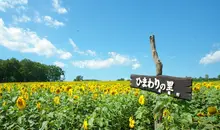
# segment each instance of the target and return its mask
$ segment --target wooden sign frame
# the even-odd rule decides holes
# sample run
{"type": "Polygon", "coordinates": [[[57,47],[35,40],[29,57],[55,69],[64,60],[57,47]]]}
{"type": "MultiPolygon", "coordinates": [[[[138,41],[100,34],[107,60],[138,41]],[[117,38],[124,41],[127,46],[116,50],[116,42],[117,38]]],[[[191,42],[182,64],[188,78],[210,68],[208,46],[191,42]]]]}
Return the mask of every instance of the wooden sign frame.
{"type": "Polygon", "coordinates": [[[155,76],[137,75],[133,74],[131,76],[130,86],[133,88],[137,88],[148,91],[154,92],[158,94],[167,93],[168,95],[172,95],[177,98],[188,100],[191,100],[192,96],[192,88],[189,86],[192,86],[192,78],[184,78],[161,75],[155,76]]]}

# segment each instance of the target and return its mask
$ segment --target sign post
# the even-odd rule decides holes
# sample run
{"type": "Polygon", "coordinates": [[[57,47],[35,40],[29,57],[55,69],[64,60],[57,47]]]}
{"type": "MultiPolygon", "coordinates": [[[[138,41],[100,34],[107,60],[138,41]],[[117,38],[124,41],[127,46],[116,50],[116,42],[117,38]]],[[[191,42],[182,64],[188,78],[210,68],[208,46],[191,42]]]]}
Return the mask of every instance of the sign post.
{"type": "MultiPolygon", "coordinates": [[[[176,98],[187,100],[191,100],[192,98],[192,88],[189,86],[192,86],[192,78],[185,78],[169,76],[162,75],[162,73],[163,65],[158,56],[158,54],[156,50],[155,39],[154,35],[153,35],[151,36],[150,37],[150,42],[152,53],[153,58],[156,65],[156,76],[138,75],[133,74],[130,76],[131,80],[130,82],[131,82],[130,86],[133,88],[137,88],[148,91],[154,92],[158,94],[165,93],[169,94],[167,95],[172,95],[176,98]]],[[[155,121],[155,129],[157,129],[157,125],[161,122],[162,116],[159,121],[155,121]]]]}
{"type": "Polygon", "coordinates": [[[177,98],[188,100],[191,100],[192,94],[191,96],[192,91],[193,90],[189,87],[192,86],[192,79],[190,78],[184,78],[168,76],[161,75],[157,76],[153,76],[137,75],[131,75],[131,87],[136,88],[137,88],[148,91],[154,92],[158,94],[166,93],[171,96],[171,95],[177,98]]]}

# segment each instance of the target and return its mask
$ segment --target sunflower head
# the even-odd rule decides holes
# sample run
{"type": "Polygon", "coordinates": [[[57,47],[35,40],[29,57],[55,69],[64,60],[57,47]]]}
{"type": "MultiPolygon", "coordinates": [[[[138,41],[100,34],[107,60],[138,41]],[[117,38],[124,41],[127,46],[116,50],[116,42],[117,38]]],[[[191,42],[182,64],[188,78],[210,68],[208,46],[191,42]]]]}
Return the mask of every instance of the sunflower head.
{"type": "Polygon", "coordinates": [[[39,111],[41,107],[41,103],[39,101],[36,105],[36,106],[39,111]]]}
{"type": "Polygon", "coordinates": [[[61,89],[59,88],[56,89],[56,94],[60,94],[61,93],[61,89]]]}
{"type": "Polygon", "coordinates": [[[98,96],[98,94],[96,93],[94,94],[93,95],[93,99],[96,99],[98,96]]]}
{"type": "Polygon", "coordinates": [[[29,96],[27,92],[24,92],[23,97],[24,95],[25,100],[28,100],[29,98],[29,96]]]}
{"type": "Polygon", "coordinates": [[[135,123],[135,119],[134,121],[133,117],[130,117],[129,120],[129,126],[131,129],[134,128],[135,123]]]}
{"type": "Polygon", "coordinates": [[[143,95],[142,94],[139,98],[139,102],[142,106],[145,102],[145,99],[143,95]]]}
{"type": "Polygon", "coordinates": [[[53,86],[50,87],[50,92],[53,93],[55,89],[55,87],[53,86]]]}
{"type": "Polygon", "coordinates": [[[60,104],[60,97],[56,96],[54,99],[54,103],[56,104],[60,104]]]}
{"type": "Polygon", "coordinates": [[[138,90],[137,93],[136,91],[134,95],[136,96],[140,95],[139,94],[138,90]]]}
{"type": "Polygon", "coordinates": [[[111,95],[116,95],[117,93],[117,91],[116,90],[112,90],[111,93],[111,95]]]}
{"type": "Polygon", "coordinates": [[[2,104],[3,107],[6,106],[6,105],[7,104],[5,100],[2,104]]]}
{"type": "Polygon", "coordinates": [[[163,112],[163,117],[166,117],[170,115],[170,113],[168,109],[164,109],[163,112]]]}
{"type": "Polygon", "coordinates": [[[22,99],[24,98],[20,96],[20,98],[19,96],[16,102],[17,107],[20,109],[24,109],[26,107],[26,103],[24,99],[22,99]]]}
{"type": "Polygon", "coordinates": [[[69,86],[65,88],[66,93],[67,92],[71,89],[73,88],[70,86],[69,86]]]}
{"type": "Polygon", "coordinates": [[[78,99],[80,97],[78,95],[74,95],[74,99],[78,99]]]}
{"type": "Polygon", "coordinates": [[[73,93],[73,90],[71,89],[69,89],[68,92],[69,97],[72,97],[73,93]]]}
{"type": "Polygon", "coordinates": [[[88,124],[86,120],[83,122],[83,129],[86,130],[88,129],[88,124]]]}
{"type": "Polygon", "coordinates": [[[207,109],[208,113],[212,114],[210,115],[217,113],[217,108],[212,106],[213,107],[208,107],[207,109]]]}

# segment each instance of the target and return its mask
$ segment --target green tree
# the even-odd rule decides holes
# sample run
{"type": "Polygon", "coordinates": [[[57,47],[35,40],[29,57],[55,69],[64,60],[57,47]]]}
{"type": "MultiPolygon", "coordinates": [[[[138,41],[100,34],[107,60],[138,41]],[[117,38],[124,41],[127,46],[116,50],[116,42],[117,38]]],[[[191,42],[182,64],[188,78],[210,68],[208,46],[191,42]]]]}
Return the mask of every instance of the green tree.
{"type": "Polygon", "coordinates": [[[60,80],[61,75],[64,75],[64,71],[59,67],[52,65],[50,65],[48,71],[48,77],[49,81],[56,81],[60,80]]]}
{"type": "Polygon", "coordinates": [[[218,80],[220,80],[220,75],[218,75],[218,80]]]}
{"type": "Polygon", "coordinates": [[[119,78],[121,79],[117,79],[117,81],[125,81],[125,79],[123,78],[119,78]]]}
{"type": "Polygon", "coordinates": [[[76,76],[77,77],[73,80],[76,81],[83,81],[83,76],[80,75],[76,76]]]}
{"type": "Polygon", "coordinates": [[[209,79],[209,75],[207,73],[205,76],[206,81],[207,80],[209,79]]]}
{"type": "Polygon", "coordinates": [[[64,78],[65,76],[65,72],[59,67],[52,65],[48,65],[42,64],[38,62],[34,62],[28,59],[24,59],[20,61],[14,58],[10,58],[12,59],[2,60],[0,58],[0,82],[14,82],[14,81],[18,82],[41,81],[59,81],[61,80],[61,76],[62,74],[64,78]]]}

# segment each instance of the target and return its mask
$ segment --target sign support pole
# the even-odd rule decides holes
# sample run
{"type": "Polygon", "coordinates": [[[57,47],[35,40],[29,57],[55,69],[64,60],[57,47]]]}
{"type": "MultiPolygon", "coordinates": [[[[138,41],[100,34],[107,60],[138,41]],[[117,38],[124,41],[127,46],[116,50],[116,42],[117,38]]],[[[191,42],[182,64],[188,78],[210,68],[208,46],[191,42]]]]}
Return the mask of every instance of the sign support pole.
{"type": "MultiPolygon", "coordinates": [[[[155,63],[156,67],[156,76],[162,75],[162,73],[163,65],[158,56],[157,50],[156,49],[155,40],[155,36],[153,35],[151,36],[150,37],[150,42],[152,53],[153,59],[155,63]]],[[[154,126],[155,128],[154,129],[156,130],[158,126],[158,124],[162,122],[162,117],[161,115],[159,120],[155,120],[154,122],[154,126]]],[[[162,113],[161,114],[162,116],[162,113]]]]}

